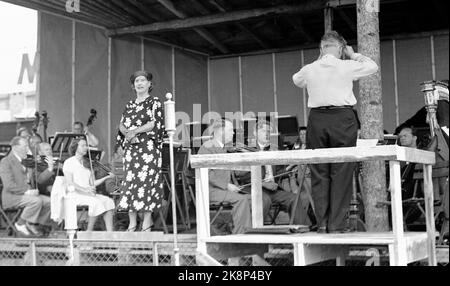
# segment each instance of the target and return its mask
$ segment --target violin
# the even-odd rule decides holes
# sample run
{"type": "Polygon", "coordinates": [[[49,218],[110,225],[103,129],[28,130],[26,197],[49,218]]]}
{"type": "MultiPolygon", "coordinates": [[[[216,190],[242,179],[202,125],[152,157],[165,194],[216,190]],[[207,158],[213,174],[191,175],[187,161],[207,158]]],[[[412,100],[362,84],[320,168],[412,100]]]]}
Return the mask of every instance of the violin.
{"type": "MultiPolygon", "coordinates": [[[[47,157],[42,155],[36,157],[38,158],[36,159],[31,155],[27,155],[27,158],[26,158],[21,161],[22,165],[26,167],[27,168],[35,168],[37,167],[38,169],[43,168],[47,168],[48,166],[48,164],[45,159],[47,157]]],[[[57,166],[57,164],[61,163],[61,160],[58,158],[53,158],[53,162],[55,163],[55,166],[57,166]]]]}

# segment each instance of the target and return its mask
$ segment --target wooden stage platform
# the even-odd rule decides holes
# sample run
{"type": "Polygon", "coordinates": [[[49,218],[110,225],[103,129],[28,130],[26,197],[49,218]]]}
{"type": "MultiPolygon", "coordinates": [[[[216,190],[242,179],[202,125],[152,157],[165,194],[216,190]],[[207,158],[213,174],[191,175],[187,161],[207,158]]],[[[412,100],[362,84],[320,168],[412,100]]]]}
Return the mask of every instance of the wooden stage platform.
{"type": "MultiPolygon", "coordinates": [[[[332,259],[336,259],[336,264],[341,266],[345,265],[345,261],[351,246],[364,246],[368,249],[372,246],[387,246],[390,254],[395,251],[395,237],[392,232],[376,233],[359,232],[342,234],[320,234],[313,232],[308,233],[284,235],[276,234],[245,234],[218,236],[214,236],[206,238],[201,238],[200,241],[206,244],[208,255],[217,260],[221,260],[246,255],[257,255],[262,258],[268,251],[269,245],[275,245],[288,244],[293,246],[294,266],[301,266],[318,263],[332,259]]],[[[404,236],[407,250],[407,263],[423,260],[427,258],[427,233],[423,232],[406,232],[404,236]]],[[[394,256],[389,254],[390,265],[395,265],[394,256]]]]}
{"type": "Polygon", "coordinates": [[[294,248],[294,265],[306,265],[330,259],[337,259],[337,265],[343,265],[346,254],[350,245],[383,245],[388,247],[390,265],[406,265],[411,262],[427,258],[429,265],[437,266],[436,255],[436,236],[433,213],[433,202],[432,167],[435,163],[435,153],[427,151],[393,145],[384,146],[337,148],[330,148],[310,150],[272,151],[242,153],[191,155],[190,162],[192,167],[196,169],[196,209],[198,254],[210,265],[218,265],[216,260],[254,254],[261,259],[269,244],[291,244],[294,248]],[[389,161],[389,177],[391,198],[392,232],[384,233],[361,233],[327,234],[308,233],[304,234],[266,234],[262,235],[248,234],[211,237],[209,209],[209,169],[245,170],[251,172],[251,204],[252,228],[264,228],[262,202],[262,182],[261,166],[266,165],[314,164],[325,163],[359,162],[363,161],[389,161]],[[426,233],[404,233],[400,162],[406,162],[422,164],[424,172],[424,192],[426,227],[426,233]]]}

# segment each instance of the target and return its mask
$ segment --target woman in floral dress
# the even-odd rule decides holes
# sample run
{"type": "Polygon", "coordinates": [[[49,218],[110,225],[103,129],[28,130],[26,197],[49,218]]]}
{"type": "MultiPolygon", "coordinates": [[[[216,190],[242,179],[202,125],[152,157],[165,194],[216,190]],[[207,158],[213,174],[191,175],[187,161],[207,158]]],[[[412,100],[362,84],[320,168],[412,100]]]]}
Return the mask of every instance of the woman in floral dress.
{"type": "Polygon", "coordinates": [[[118,205],[118,210],[127,210],[129,213],[129,222],[128,231],[135,231],[137,224],[137,213],[141,212],[145,213],[142,225],[142,231],[150,231],[152,224],[151,213],[161,208],[163,197],[163,180],[161,172],[162,156],[162,137],[164,129],[163,122],[163,109],[161,101],[157,97],[149,95],[152,88],[152,74],[145,71],[136,71],[130,78],[132,88],[135,92],[137,98],[128,102],[122,115],[120,122],[117,143],[121,145],[125,151],[123,160],[124,164],[124,179],[122,185],[122,195],[118,205]]]}

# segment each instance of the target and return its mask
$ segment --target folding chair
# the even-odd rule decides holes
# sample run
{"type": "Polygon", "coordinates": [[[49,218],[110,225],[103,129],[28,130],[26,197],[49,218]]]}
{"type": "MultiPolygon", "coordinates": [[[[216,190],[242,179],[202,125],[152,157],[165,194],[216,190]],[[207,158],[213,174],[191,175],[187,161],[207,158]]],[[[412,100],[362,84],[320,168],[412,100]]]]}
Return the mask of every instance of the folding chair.
{"type": "Polygon", "coordinates": [[[17,230],[14,225],[18,220],[23,211],[23,208],[15,208],[3,209],[0,201],[0,219],[4,221],[5,221],[6,225],[6,229],[5,229],[9,237],[10,236],[17,236],[17,230]]]}
{"type": "Polygon", "coordinates": [[[17,230],[14,225],[18,220],[23,211],[24,208],[15,208],[3,209],[1,197],[1,194],[3,186],[1,180],[0,181],[0,226],[3,220],[6,224],[6,231],[9,236],[14,235],[12,236],[17,236],[17,230]]]}

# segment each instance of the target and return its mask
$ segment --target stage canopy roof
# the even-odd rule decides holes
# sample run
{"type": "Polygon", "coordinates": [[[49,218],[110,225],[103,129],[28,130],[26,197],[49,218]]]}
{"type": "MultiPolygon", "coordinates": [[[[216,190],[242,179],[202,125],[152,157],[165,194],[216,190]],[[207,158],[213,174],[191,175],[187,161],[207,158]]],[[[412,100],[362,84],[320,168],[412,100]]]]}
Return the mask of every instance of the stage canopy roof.
{"type": "MultiPolygon", "coordinates": [[[[333,7],[333,28],[341,33],[351,43],[355,43],[357,34],[355,0],[335,0],[331,1],[319,0],[79,0],[80,12],[68,12],[65,5],[76,0],[3,0],[3,1],[87,22],[106,28],[110,36],[116,37],[133,34],[202,52],[212,56],[239,54],[265,50],[296,49],[300,47],[317,46],[324,29],[324,7],[333,7]]],[[[447,13],[449,6],[448,1],[432,0],[428,1],[416,0],[380,0],[380,38],[388,38],[394,35],[420,33],[439,30],[448,30],[449,22],[447,13]]]]}

